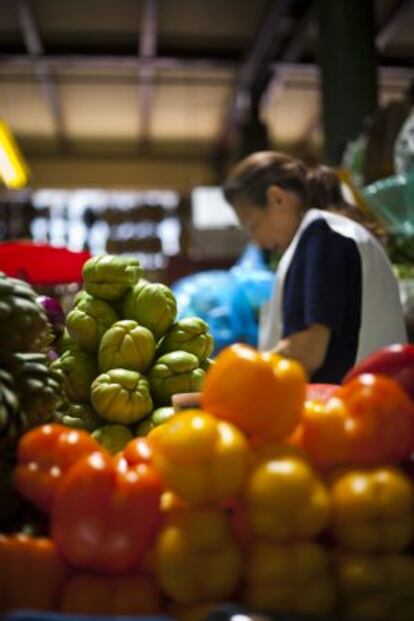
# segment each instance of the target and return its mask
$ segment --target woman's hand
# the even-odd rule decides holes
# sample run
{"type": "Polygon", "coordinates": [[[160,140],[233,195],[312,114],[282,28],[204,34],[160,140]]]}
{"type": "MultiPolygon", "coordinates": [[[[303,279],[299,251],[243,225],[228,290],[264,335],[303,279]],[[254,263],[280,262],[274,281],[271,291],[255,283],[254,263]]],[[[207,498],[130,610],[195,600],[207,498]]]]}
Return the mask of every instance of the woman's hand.
{"type": "Polygon", "coordinates": [[[299,361],[304,367],[310,377],[321,367],[325,359],[331,335],[331,330],[327,326],[320,324],[314,324],[305,330],[294,333],[279,341],[273,351],[279,354],[299,361]]]}

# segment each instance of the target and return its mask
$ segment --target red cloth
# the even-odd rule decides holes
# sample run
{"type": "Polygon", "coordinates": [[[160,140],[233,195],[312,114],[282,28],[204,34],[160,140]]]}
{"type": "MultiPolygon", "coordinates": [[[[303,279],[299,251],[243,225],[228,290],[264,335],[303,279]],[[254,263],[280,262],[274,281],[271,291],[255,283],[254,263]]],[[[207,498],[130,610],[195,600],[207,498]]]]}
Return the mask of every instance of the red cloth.
{"type": "Polygon", "coordinates": [[[79,252],[74,252],[62,247],[53,247],[46,244],[36,244],[29,242],[0,243],[0,270],[9,276],[22,279],[33,285],[50,285],[72,283],[80,283],[82,279],[82,272],[83,264],[90,258],[91,254],[85,251],[79,252]]]}

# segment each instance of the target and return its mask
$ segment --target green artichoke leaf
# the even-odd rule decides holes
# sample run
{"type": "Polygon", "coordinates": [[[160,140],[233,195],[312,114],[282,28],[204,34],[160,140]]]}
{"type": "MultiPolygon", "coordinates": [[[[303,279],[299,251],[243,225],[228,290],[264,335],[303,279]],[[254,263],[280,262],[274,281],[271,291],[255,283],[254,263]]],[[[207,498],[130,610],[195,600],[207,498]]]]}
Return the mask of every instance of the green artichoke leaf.
{"type": "Polygon", "coordinates": [[[108,301],[117,301],[132,287],[136,284],[143,273],[142,267],[137,259],[132,257],[117,256],[109,255],[98,255],[90,259],[84,264],[83,273],[84,285],[87,293],[97,298],[108,301]]]}
{"type": "Polygon", "coordinates": [[[123,302],[122,313],[124,318],[134,320],[151,331],[157,341],[167,332],[175,320],[177,312],[177,304],[173,293],[169,287],[160,283],[151,283],[143,279],[131,290],[127,294],[123,302]]]}
{"type": "Polygon", "coordinates": [[[148,380],[138,372],[124,369],[112,369],[98,376],[93,383],[91,389],[91,402],[98,414],[108,421],[128,425],[134,423],[148,415],[153,408],[153,404],[148,380]]]}
{"type": "Polygon", "coordinates": [[[196,317],[190,317],[182,319],[175,323],[165,335],[159,344],[158,351],[160,354],[181,350],[191,353],[197,356],[200,362],[206,359],[212,352],[214,348],[214,341],[212,336],[209,332],[208,324],[200,318],[196,317]]]}
{"type": "Polygon", "coordinates": [[[147,328],[139,325],[135,320],[122,320],[113,324],[111,328],[107,330],[102,339],[99,348],[98,357],[100,370],[103,372],[113,369],[120,368],[138,371],[144,373],[153,361],[155,354],[155,340],[152,333],[147,328]]]}
{"type": "Polygon", "coordinates": [[[93,353],[97,351],[101,339],[105,332],[118,320],[118,316],[111,306],[102,300],[91,298],[84,298],[78,302],[77,306],[70,311],[66,319],[66,324],[69,334],[73,341],[88,352],[93,353]]]}

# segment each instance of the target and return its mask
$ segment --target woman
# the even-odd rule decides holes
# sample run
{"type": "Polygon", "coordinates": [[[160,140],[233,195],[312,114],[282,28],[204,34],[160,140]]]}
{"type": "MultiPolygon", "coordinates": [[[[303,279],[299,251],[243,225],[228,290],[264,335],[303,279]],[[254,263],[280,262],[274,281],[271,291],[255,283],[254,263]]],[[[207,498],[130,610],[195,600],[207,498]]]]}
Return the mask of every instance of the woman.
{"type": "Polygon", "coordinates": [[[259,152],[245,158],[232,170],[224,186],[225,197],[235,210],[241,223],[257,245],[266,250],[275,250],[282,253],[271,301],[262,309],[259,337],[259,346],[299,360],[304,366],[313,382],[339,383],[356,361],[382,346],[397,342],[406,342],[406,336],[397,283],[386,255],[378,241],[360,224],[342,215],[322,210],[309,202],[309,191],[312,187],[305,164],[295,159],[275,152],[259,152]]]}

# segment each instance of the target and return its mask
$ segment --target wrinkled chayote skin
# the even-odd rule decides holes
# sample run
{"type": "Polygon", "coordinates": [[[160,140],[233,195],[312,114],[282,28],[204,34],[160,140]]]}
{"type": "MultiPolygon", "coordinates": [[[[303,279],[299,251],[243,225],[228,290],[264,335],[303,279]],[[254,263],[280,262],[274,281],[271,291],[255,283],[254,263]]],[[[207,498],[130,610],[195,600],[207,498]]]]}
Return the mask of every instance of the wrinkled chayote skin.
{"type": "Polygon", "coordinates": [[[110,302],[118,300],[132,287],[136,284],[143,273],[143,271],[138,260],[132,257],[117,256],[109,255],[98,255],[88,260],[83,267],[83,273],[84,287],[89,294],[97,298],[110,302]]]}
{"type": "Polygon", "coordinates": [[[107,424],[97,429],[91,434],[93,438],[111,454],[115,454],[124,449],[127,443],[134,437],[129,428],[124,425],[118,424],[107,424]]]}
{"type": "Polygon", "coordinates": [[[89,401],[90,389],[92,383],[99,373],[95,358],[82,350],[73,348],[63,353],[63,355],[50,365],[50,369],[54,371],[62,380],[67,397],[72,401],[77,402],[85,402],[89,401]]]}
{"type": "Polygon", "coordinates": [[[181,350],[162,355],[155,363],[148,373],[148,378],[150,383],[152,395],[157,405],[171,405],[171,396],[177,393],[199,392],[203,383],[205,372],[199,366],[198,358],[193,354],[181,350]]]}
{"type": "Polygon", "coordinates": [[[85,430],[91,432],[103,425],[105,421],[99,416],[89,404],[85,403],[71,403],[62,418],[62,423],[67,426],[85,430]]]}
{"type": "Polygon", "coordinates": [[[138,372],[124,369],[113,369],[98,376],[92,384],[90,396],[92,405],[101,417],[110,422],[119,423],[127,425],[134,423],[148,415],[153,410],[153,405],[148,380],[138,372]]]}
{"type": "Polygon", "coordinates": [[[158,283],[150,283],[143,279],[131,290],[127,294],[123,302],[122,313],[124,318],[135,320],[141,325],[149,329],[153,334],[157,342],[169,329],[172,325],[176,317],[177,311],[177,304],[173,292],[165,285],[158,283]]]}
{"type": "Polygon", "coordinates": [[[139,325],[135,320],[123,320],[115,323],[107,330],[102,339],[99,346],[98,357],[100,371],[105,372],[114,368],[120,368],[134,370],[140,372],[144,372],[151,364],[155,355],[155,341],[152,333],[146,328],[139,325]]]}
{"type": "Polygon", "coordinates": [[[176,413],[174,407],[170,406],[164,406],[156,409],[147,417],[138,423],[135,431],[137,436],[145,436],[154,428],[164,423],[176,413]]]}
{"type": "Polygon", "coordinates": [[[200,363],[208,358],[214,348],[214,341],[212,336],[209,332],[208,324],[200,318],[196,317],[191,317],[182,319],[175,323],[165,335],[159,345],[158,352],[160,355],[178,350],[188,352],[196,355],[200,363]]]}
{"type": "Polygon", "coordinates": [[[95,353],[98,349],[102,337],[107,330],[118,320],[118,316],[111,306],[103,301],[89,296],[80,300],[74,308],[67,314],[66,323],[67,329],[71,338],[83,349],[91,353],[95,353]]]}
{"type": "Polygon", "coordinates": [[[70,336],[68,331],[66,327],[65,326],[64,330],[57,343],[57,350],[59,354],[60,355],[61,355],[66,351],[73,348],[77,348],[79,347],[73,340],[70,336]]]}

